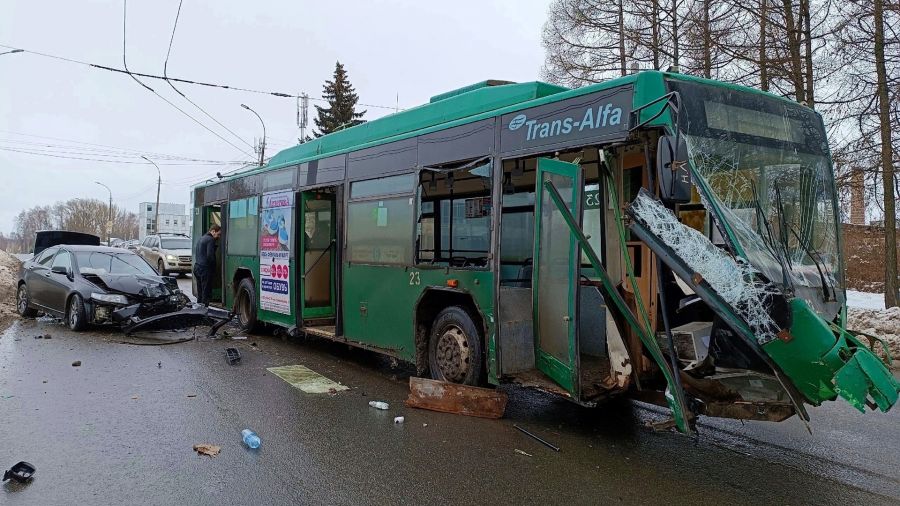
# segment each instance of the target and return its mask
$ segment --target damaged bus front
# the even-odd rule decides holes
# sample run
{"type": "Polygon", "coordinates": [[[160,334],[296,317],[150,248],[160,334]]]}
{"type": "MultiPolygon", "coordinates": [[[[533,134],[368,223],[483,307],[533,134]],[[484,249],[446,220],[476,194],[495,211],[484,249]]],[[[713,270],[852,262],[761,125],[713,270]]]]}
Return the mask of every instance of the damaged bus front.
{"type": "MultiPolygon", "coordinates": [[[[695,412],[715,416],[779,420],[796,413],[808,421],[804,403],[814,405],[841,397],[862,412],[866,407],[887,411],[897,400],[900,386],[885,364],[846,325],[846,305],[837,203],[830,155],[821,117],[810,108],[757,91],[668,73],[666,99],[637,114],[666,127],[657,145],[657,194],[641,189],[627,208],[631,232],[657,256],[662,348],[671,351],[671,364],[680,370],[672,383],[686,395],[667,395],[683,429],[688,396],[695,412]],[[708,332],[692,333],[686,329],[701,327],[708,320],[708,332]],[[690,361],[678,360],[683,349],[689,349],[690,361]]],[[[877,352],[888,348],[875,339],[877,352]]]]}

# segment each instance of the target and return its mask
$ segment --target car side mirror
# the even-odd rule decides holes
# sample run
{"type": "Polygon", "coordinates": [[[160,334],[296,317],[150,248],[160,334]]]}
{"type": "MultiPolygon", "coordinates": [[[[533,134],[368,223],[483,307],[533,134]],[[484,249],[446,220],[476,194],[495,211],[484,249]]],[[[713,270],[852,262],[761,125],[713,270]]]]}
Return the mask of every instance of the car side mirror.
{"type": "Polygon", "coordinates": [[[52,272],[54,273],[68,275],[69,271],[67,267],[63,266],[52,266],[51,271],[52,272]]]}
{"type": "Polygon", "coordinates": [[[151,248],[152,251],[157,252],[159,251],[159,248],[154,246],[154,247],[151,248]]]}
{"type": "Polygon", "coordinates": [[[660,137],[658,142],[656,166],[661,200],[666,203],[687,203],[691,201],[691,180],[688,165],[688,155],[687,144],[682,136],[673,136],[665,135],[660,137]]]}

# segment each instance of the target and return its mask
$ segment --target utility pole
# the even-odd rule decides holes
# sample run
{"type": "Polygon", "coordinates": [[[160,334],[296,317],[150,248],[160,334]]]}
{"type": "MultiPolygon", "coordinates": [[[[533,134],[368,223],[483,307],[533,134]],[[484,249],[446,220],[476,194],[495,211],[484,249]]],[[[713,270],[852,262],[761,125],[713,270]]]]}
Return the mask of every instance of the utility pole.
{"type": "Polygon", "coordinates": [[[300,144],[305,143],[307,138],[306,131],[308,124],[308,115],[309,97],[305,92],[300,95],[300,107],[298,111],[298,125],[300,128],[300,137],[299,142],[300,144]]]}
{"type": "Polygon", "coordinates": [[[112,196],[111,189],[106,185],[96,180],[95,183],[107,189],[109,193],[108,215],[108,219],[106,223],[107,241],[108,246],[111,237],[112,227],[112,196]]]}
{"type": "Polygon", "coordinates": [[[253,113],[258,118],[262,125],[263,131],[263,135],[262,139],[260,143],[260,151],[259,166],[261,167],[264,165],[266,140],[266,132],[265,125],[262,119],[258,113],[254,110],[245,104],[241,104],[241,107],[253,113]]]}
{"type": "Polygon", "coordinates": [[[161,177],[161,172],[157,164],[144,155],[140,156],[155,166],[158,172],[158,179],[156,201],[155,208],[154,229],[154,233],[157,234],[159,233],[159,201],[160,197],[161,177]]]}

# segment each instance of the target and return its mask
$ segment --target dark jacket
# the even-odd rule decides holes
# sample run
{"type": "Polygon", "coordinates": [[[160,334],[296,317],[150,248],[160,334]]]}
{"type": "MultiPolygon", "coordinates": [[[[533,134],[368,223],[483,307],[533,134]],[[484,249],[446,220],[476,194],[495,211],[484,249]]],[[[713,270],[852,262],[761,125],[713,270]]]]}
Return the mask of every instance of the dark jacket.
{"type": "Polygon", "coordinates": [[[194,265],[202,267],[214,267],[216,260],[215,252],[216,248],[216,240],[208,233],[201,237],[195,247],[194,256],[194,265]]]}

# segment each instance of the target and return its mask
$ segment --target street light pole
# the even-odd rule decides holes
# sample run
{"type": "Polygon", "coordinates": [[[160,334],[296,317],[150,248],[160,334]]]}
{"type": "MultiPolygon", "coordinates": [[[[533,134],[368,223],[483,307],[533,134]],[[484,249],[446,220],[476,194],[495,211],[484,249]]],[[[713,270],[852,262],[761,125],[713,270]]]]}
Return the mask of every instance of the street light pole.
{"type": "Polygon", "coordinates": [[[260,153],[259,166],[264,166],[264,158],[266,142],[266,130],[265,125],[262,119],[258,113],[254,110],[245,104],[241,104],[242,108],[246,109],[256,115],[262,125],[263,131],[263,137],[261,143],[260,149],[260,153]]]}
{"type": "Polygon", "coordinates": [[[111,237],[112,227],[112,196],[111,189],[106,185],[96,180],[95,183],[102,186],[108,190],[109,194],[108,217],[106,229],[107,233],[107,244],[108,246],[111,237]]]}
{"type": "Polygon", "coordinates": [[[156,202],[155,208],[154,229],[154,233],[157,234],[159,233],[159,200],[160,196],[161,176],[161,172],[157,164],[144,155],[140,156],[155,166],[158,172],[158,180],[156,202]]]}
{"type": "Polygon", "coordinates": [[[13,50],[0,53],[0,55],[11,54],[24,52],[24,50],[20,49],[13,49],[13,50]]]}

